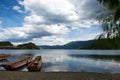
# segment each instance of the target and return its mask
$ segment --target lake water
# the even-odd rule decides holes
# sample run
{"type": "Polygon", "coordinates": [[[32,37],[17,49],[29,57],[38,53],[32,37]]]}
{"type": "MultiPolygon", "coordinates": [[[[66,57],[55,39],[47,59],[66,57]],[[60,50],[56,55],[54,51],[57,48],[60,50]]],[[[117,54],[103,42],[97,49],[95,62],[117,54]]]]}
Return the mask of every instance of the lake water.
{"type": "MultiPolygon", "coordinates": [[[[0,50],[0,53],[8,54],[12,54],[11,55],[8,59],[8,61],[2,62],[0,64],[6,63],[21,59],[22,58],[28,55],[33,55],[34,58],[39,55],[43,56],[42,57],[43,64],[42,67],[41,71],[44,72],[91,72],[108,73],[120,73],[120,50],[50,50],[44,49],[46,50],[0,50]]],[[[22,71],[27,71],[27,69],[25,68],[23,68],[22,71]]],[[[0,67],[1,70],[4,70],[4,68],[2,67],[0,67]]]]}

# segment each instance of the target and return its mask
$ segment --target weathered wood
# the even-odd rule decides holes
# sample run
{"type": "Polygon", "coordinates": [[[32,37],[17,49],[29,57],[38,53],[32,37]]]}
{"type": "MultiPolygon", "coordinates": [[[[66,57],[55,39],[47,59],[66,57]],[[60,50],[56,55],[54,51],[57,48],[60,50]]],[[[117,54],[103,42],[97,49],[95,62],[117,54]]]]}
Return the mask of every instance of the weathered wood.
{"type": "Polygon", "coordinates": [[[2,66],[7,70],[14,70],[18,69],[27,64],[31,62],[32,60],[32,56],[28,56],[23,59],[13,62],[11,62],[7,64],[3,64],[0,66],[2,66]]]}
{"type": "Polygon", "coordinates": [[[11,55],[9,54],[0,54],[0,61],[7,60],[7,58],[11,55]]]}
{"type": "Polygon", "coordinates": [[[28,65],[27,69],[28,67],[28,71],[40,71],[42,66],[42,60],[41,56],[38,56],[28,65]]]}

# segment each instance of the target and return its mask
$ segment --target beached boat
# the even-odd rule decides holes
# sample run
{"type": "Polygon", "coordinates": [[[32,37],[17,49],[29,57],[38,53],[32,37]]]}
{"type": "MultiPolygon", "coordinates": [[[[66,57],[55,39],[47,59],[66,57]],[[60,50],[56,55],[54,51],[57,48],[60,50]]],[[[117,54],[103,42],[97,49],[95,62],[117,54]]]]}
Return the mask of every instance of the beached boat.
{"type": "Polygon", "coordinates": [[[11,55],[9,54],[0,54],[0,61],[7,60],[7,58],[11,55]]]}
{"type": "Polygon", "coordinates": [[[26,65],[32,61],[32,56],[28,56],[20,60],[13,62],[11,62],[7,64],[3,64],[0,66],[2,66],[7,70],[16,70],[24,66],[25,65],[26,65]]]}
{"type": "Polygon", "coordinates": [[[28,71],[40,71],[42,66],[42,60],[41,56],[38,56],[28,65],[27,69],[28,67],[28,71]]]}

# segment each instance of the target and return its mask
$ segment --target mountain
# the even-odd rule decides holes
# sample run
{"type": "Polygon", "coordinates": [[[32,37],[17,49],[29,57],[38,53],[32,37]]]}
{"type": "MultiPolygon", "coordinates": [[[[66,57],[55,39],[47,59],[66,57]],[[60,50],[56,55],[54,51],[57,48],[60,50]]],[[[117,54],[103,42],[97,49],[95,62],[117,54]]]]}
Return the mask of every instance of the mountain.
{"type": "Polygon", "coordinates": [[[42,45],[38,47],[41,49],[64,49],[63,46],[57,45],[52,46],[46,45],[42,45]]]}
{"type": "Polygon", "coordinates": [[[40,48],[47,49],[74,49],[83,48],[91,45],[97,40],[90,40],[86,41],[75,41],[68,43],[64,45],[59,45],[51,46],[45,45],[39,46],[40,48]]]}
{"type": "Polygon", "coordinates": [[[74,41],[64,45],[63,44],[64,48],[70,49],[74,49],[86,47],[91,45],[96,41],[94,40],[90,40],[86,41],[74,41]]]}

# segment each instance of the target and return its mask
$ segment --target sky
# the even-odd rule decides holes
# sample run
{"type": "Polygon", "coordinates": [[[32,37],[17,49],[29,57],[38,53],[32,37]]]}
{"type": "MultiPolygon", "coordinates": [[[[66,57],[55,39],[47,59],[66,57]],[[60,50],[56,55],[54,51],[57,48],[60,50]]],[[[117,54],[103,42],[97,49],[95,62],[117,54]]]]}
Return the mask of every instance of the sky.
{"type": "Polygon", "coordinates": [[[100,22],[100,18],[106,15],[106,9],[95,0],[0,0],[0,41],[10,41],[15,44],[26,43],[28,42],[32,42],[38,45],[62,45],[72,41],[82,41],[95,39],[95,37],[102,33],[101,25],[100,22]]]}

